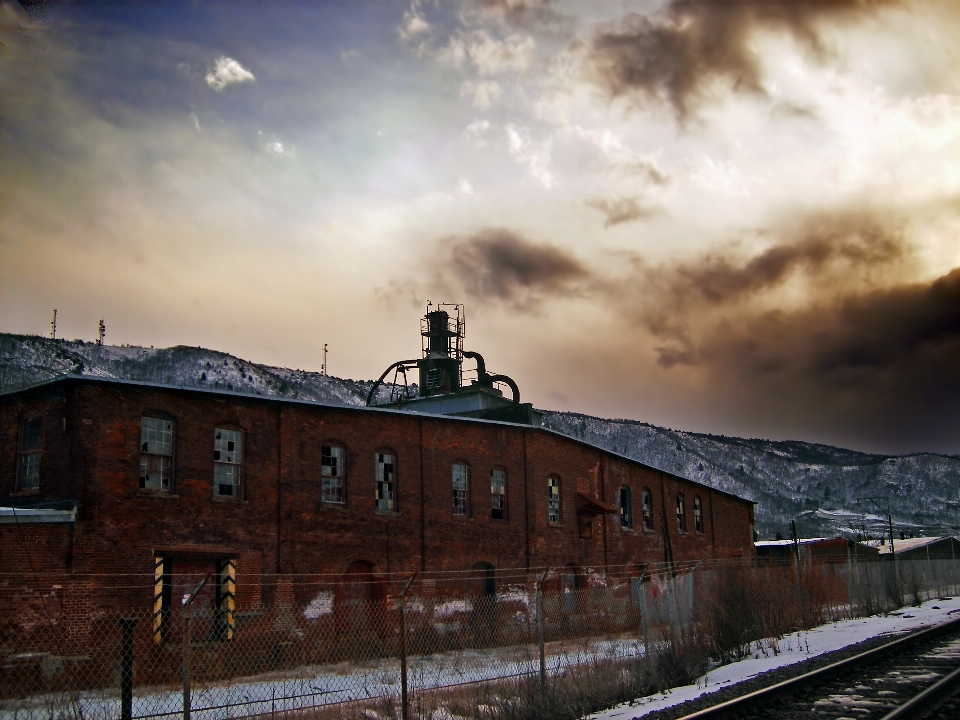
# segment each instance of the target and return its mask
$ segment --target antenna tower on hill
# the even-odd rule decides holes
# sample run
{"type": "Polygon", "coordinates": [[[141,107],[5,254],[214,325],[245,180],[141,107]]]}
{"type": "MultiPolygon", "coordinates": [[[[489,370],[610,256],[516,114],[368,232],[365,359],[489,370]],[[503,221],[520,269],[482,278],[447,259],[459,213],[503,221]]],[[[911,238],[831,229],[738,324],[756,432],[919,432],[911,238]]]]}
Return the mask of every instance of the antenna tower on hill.
{"type": "Polygon", "coordinates": [[[97,345],[102,346],[104,341],[105,333],[105,326],[104,321],[102,318],[99,322],[98,330],[98,334],[97,345]]]}
{"type": "Polygon", "coordinates": [[[57,309],[53,309],[53,318],[51,324],[51,339],[56,339],[56,327],[57,309]]]}
{"type": "Polygon", "coordinates": [[[321,370],[321,374],[325,376],[327,375],[327,359],[328,345],[329,344],[325,343],[323,349],[323,360],[321,370]]]}

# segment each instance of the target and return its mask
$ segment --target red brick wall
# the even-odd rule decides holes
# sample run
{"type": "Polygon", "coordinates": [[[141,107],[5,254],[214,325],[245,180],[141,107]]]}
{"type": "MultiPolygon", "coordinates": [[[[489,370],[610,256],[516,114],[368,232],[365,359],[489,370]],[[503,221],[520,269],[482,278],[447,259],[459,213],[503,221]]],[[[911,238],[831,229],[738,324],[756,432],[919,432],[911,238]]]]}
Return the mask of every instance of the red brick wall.
{"type": "MultiPolygon", "coordinates": [[[[137,602],[151,601],[154,555],[238,558],[238,603],[249,608],[271,601],[276,575],[328,574],[331,581],[353,561],[373,562],[380,572],[403,575],[419,570],[466,570],[481,562],[500,567],[580,566],[597,568],[679,560],[753,555],[749,503],[609,454],[597,448],[538,429],[375,410],[342,409],[185,390],[149,388],[135,385],[66,381],[47,397],[0,398],[2,444],[0,494],[10,496],[16,464],[18,423],[24,412],[42,413],[45,431],[40,495],[79,499],[78,523],[70,534],[70,572],[132,575],[137,602]],[[138,489],[140,418],[147,411],[176,417],[174,488],[169,494],[138,489]],[[240,428],[244,433],[244,491],[239,499],[213,497],[213,439],[215,427],[240,428]],[[345,448],[346,503],[342,506],[323,504],[320,492],[320,446],[333,442],[345,448]],[[623,485],[632,489],[634,529],[621,529],[618,514],[602,514],[592,520],[589,540],[578,536],[577,491],[616,508],[623,485]],[[398,513],[379,513],[374,506],[374,454],[385,449],[395,454],[398,513]],[[464,518],[453,515],[451,465],[463,461],[470,467],[470,515],[464,518]],[[490,471],[496,466],[507,471],[507,519],[490,518],[490,471]],[[560,477],[562,516],[558,524],[547,523],[547,476],[560,477]],[[654,530],[643,530],[640,495],[645,487],[653,491],[654,530]],[[686,498],[687,532],[678,533],[674,502],[680,491],[686,498]],[[704,532],[694,531],[693,496],[703,501],[704,532]],[[251,587],[259,573],[263,584],[251,587]]],[[[34,530],[54,544],[64,542],[62,526],[34,530]]],[[[292,586],[307,601],[313,589],[299,581],[292,586]]]]}

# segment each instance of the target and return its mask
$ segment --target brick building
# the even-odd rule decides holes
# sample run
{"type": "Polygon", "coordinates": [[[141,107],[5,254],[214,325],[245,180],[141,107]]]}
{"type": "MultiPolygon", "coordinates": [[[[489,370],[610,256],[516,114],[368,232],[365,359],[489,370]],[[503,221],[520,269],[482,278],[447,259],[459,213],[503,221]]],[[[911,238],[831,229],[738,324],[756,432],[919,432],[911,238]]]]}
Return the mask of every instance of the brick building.
{"type": "Polygon", "coordinates": [[[0,604],[15,601],[17,573],[39,573],[62,589],[80,577],[89,586],[99,577],[153,577],[154,595],[148,583],[116,583],[96,595],[97,604],[155,603],[161,611],[207,572],[216,577],[218,594],[235,596],[238,608],[270,603],[277,592],[302,592],[301,604],[311,599],[310,583],[283,584],[283,576],[337,577],[336,604],[359,593],[369,598],[387,594],[388,585],[374,580],[421,571],[480,570],[492,589],[499,568],[568,568],[572,583],[586,575],[667,562],[753,556],[753,503],[539,427],[494,420],[434,415],[395,409],[337,406],[228,392],[67,375],[33,387],[0,394],[0,579],[0,604]]]}

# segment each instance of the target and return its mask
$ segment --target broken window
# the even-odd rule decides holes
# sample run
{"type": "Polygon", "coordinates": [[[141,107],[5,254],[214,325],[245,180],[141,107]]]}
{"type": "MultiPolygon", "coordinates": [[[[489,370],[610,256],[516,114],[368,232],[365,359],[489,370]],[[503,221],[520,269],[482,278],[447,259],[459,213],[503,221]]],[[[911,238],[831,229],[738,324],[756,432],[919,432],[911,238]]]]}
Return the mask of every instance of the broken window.
{"type": "Polygon", "coordinates": [[[376,509],[382,511],[396,511],[396,505],[395,470],[393,454],[377,453],[375,458],[376,462],[375,474],[376,486],[376,509]]]}
{"type": "Polygon", "coordinates": [[[644,530],[654,530],[652,503],[652,492],[646,487],[642,492],[642,505],[643,527],[644,530]]]}
{"type": "Polygon", "coordinates": [[[556,476],[551,476],[547,478],[548,492],[548,523],[559,523],[561,519],[560,479],[556,476]]]}
{"type": "Polygon", "coordinates": [[[235,430],[217,428],[215,432],[214,461],[214,495],[218,497],[239,497],[241,493],[242,449],[242,432],[235,430]]]}
{"type": "Polygon", "coordinates": [[[460,516],[470,516],[469,497],[469,466],[464,463],[455,463],[452,467],[452,478],[453,510],[454,514],[460,516]]]}
{"type": "Polygon", "coordinates": [[[143,416],[141,420],[141,446],[139,488],[163,491],[170,491],[172,484],[173,451],[174,443],[174,425],[172,421],[153,417],[143,416]]]}
{"type": "Polygon", "coordinates": [[[684,497],[682,493],[677,495],[676,500],[676,512],[677,516],[678,532],[685,533],[687,530],[685,511],[684,497]]]}
{"type": "Polygon", "coordinates": [[[322,503],[344,504],[343,481],[344,476],[343,453],[343,448],[335,446],[321,446],[322,503]]]}
{"type": "Polygon", "coordinates": [[[491,518],[496,519],[506,519],[506,471],[495,467],[491,472],[491,518]]]}
{"type": "Polygon", "coordinates": [[[632,493],[629,487],[624,486],[620,488],[619,496],[620,506],[620,519],[622,528],[633,529],[632,493]]]}
{"type": "Polygon", "coordinates": [[[20,463],[18,489],[20,491],[38,490],[39,486],[39,475],[42,439],[42,420],[38,418],[33,418],[23,422],[21,434],[20,463]]]}
{"type": "Polygon", "coordinates": [[[696,533],[703,533],[704,529],[702,507],[701,498],[695,495],[693,503],[693,507],[695,526],[696,533]]]}

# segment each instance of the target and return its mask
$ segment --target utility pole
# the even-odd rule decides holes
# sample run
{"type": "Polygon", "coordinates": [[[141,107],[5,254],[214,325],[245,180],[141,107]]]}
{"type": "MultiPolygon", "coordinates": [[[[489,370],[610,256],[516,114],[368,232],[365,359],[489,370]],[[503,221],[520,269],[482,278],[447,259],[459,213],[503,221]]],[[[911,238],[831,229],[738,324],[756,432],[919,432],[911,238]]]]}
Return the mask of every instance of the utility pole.
{"type": "Polygon", "coordinates": [[[56,339],[56,329],[57,309],[53,309],[53,318],[51,324],[51,339],[56,339]]]}
{"type": "MultiPolygon", "coordinates": [[[[896,580],[898,596],[900,595],[901,590],[897,559],[895,554],[894,537],[892,518],[890,511],[890,502],[888,496],[875,496],[871,497],[857,498],[858,507],[862,501],[868,501],[874,505],[886,518],[888,523],[888,532],[890,547],[890,552],[894,567],[894,575],[896,580]]],[[[903,604],[902,598],[898,601],[903,604]]]]}

